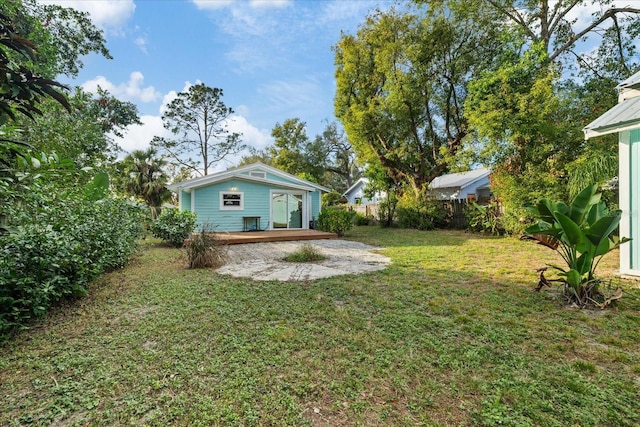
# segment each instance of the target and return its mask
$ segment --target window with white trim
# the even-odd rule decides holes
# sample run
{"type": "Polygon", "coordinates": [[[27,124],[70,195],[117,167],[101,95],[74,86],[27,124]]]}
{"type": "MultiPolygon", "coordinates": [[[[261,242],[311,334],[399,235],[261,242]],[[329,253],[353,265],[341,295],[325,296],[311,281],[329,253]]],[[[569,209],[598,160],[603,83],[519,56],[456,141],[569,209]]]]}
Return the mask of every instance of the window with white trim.
{"type": "Polygon", "coordinates": [[[220,192],[220,210],[244,210],[244,192],[220,192]]]}
{"type": "Polygon", "coordinates": [[[266,179],[266,172],[262,171],[251,171],[250,174],[251,177],[266,179]]]}

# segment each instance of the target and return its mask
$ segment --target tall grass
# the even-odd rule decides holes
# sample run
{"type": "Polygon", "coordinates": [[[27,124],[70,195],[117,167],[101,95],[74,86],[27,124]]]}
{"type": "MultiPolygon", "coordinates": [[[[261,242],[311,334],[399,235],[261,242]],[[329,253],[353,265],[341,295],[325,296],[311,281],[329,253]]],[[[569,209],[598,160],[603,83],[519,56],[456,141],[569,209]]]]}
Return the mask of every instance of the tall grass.
{"type": "Polygon", "coordinates": [[[201,226],[201,230],[196,233],[192,234],[191,238],[187,241],[186,247],[186,251],[189,264],[189,268],[195,269],[198,268],[216,268],[222,266],[227,260],[227,255],[226,246],[222,244],[217,236],[211,227],[206,224],[201,226]]]}

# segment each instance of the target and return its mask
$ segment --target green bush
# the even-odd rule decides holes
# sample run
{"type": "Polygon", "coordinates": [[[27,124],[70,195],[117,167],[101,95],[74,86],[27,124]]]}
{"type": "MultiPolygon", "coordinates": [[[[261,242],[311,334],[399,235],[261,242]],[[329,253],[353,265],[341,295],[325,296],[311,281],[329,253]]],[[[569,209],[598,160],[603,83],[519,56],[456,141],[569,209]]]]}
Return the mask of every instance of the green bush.
{"type": "Polygon", "coordinates": [[[342,236],[353,227],[354,223],[355,212],[342,209],[325,208],[320,213],[318,219],[318,229],[324,231],[336,233],[338,236],[342,236]]]}
{"type": "Polygon", "coordinates": [[[324,208],[336,206],[347,202],[345,198],[341,194],[334,190],[330,191],[332,192],[327,193],[322,196],[322,207],[324,208]]]}
{"type": "Polygon", "coordinates": [[[427,200],[422,197],[417,198],[409,195],[404,195],[398,203],[396,210],[398,225],[403,228],[411,228],[421,230],[429,230],[437,228],[442,228],[447,226],[449,222],[448,213],[439,202],[432,200],[427,200]]]}
{"type": "Polygon", "coordinates": [[[366,216],[360,213],[356,212],[354,218],[354,224],[357,226],[366,226],[372,224],[374,218],[370,216],[366,216]]]}
{"type": "Polygon", "coordinates": [[[467,226],[467,230],[495,235],[501,235],[505,233],[505,228],[502,222],[502,213],[501,208],[495,201],[487,205],[480,205],[476,203],[471,203],[467,205],[465,214],[467,226]]]}
{"type": "Polygon", "coordinates": [[[125,265],[136,248],[138,239],[141,235],[142,210],[125,200],[111,199],[93,201],[72,193],[52,193],[53,189],[33,187],[30,196],[21,203],[5,208],[4,212],[9,215],[14,223],[11,234],[0,235],[0,269],[2,276],[0,283],[0,339],[5,338],[12,329],[24,326],[29,319],[45,314],[51,305],[65,297],[86,295],[88,283],[103,272],[125,265]]]}
{"type": "Polygon", "coordinates": [[[385,198],[379,203],[378,212],[378,219],[380,227],[391,227],[395,221],[398,199],[395,193],[389,192],[385,198]]]}
{"type": "Polygon", "coordinates": [[[192,234],[196,226],[196,214],[189,211],[180,211],[176,209],[166,209],[161,214],[151,225],[151,231],[154,236],[161,239],[173,246],[180,247],[184,246],[184,241],[192,234]]]}

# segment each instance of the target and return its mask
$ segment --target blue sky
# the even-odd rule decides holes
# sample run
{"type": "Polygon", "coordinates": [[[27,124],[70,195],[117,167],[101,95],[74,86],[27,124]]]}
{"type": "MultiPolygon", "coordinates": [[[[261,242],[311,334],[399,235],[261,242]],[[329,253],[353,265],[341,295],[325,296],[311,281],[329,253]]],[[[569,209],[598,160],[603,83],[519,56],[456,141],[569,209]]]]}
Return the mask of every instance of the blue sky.
{"type": "Polygon", "coordinates": [[[179,92],[198,82],[224,89],[223,101],[236,111],[231,128],[244,134],[243,141],[249,145],[260,149],[272,142],[271,129],[288,118],[298,117],[307,123],[309,136],[313,137],[324,129],[325,120],[333,120],[333,97],[335,89],[333,45],[338,41],[341,32],[354,33],[371,10],[390,7],[390,1],[344,0],[267,0],[259,1],[237,0],[199,0],[187,1],[131,0],[71,1],[53,0],[58,4],[89,12],[95,24],[104,30],[113,60],[94,55],[83,58],[84,66],[78,78],[70,83],[94,92],[99,85],[120,99],[137,104],[144,126],[132,127],[124,139],[117,142],[126,150],[145,148],[153,136],[164,134],[161,121],[162,108],[179,92]]]}

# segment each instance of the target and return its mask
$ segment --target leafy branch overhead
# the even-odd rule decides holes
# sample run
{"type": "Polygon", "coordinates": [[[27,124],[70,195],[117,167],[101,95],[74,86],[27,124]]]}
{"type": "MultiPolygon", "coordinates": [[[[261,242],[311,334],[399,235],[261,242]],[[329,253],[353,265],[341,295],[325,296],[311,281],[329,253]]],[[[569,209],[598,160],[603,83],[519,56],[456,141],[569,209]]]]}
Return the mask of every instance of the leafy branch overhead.
{"type": "Polygon", "coordinates": [[[25,62],[35,60],[35,47],[32,42],[17,33],[16,28],[7,15],[0,14],[0,125],[5,124],[9,119],[16,120],[15,111],[19,112],[32,119],[35,114],[43,114],[37,105],[45,98],[50,96],[70,111],[71,107],[63,94],[58,89],[67,89],[65,86],[53,80],[41,77],[15,59],[16,55],[21,56],[25,62]]]}

